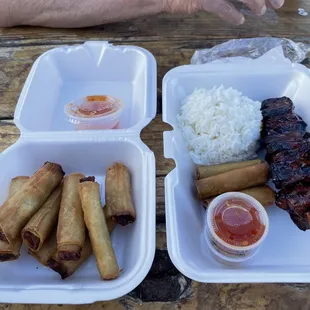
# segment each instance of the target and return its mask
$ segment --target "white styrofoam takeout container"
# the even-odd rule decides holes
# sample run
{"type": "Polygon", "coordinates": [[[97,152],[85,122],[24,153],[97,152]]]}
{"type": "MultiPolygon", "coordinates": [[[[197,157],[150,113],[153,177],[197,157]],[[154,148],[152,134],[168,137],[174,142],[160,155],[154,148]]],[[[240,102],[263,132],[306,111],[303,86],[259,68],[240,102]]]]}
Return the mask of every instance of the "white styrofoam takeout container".
{"type": "Polygon", "coordinates": [[[155,156],[140,139],[140,132],[156,115],[156,61],[149,52],[141,48],[129,46],[114,46],[105,42],[88,42],[82,45],[62,47],[51,50],[40,56],[33,66],[19,99],[15,113],[15,123],[22,133],[20,139],[0,155],[0,204],[4,202],[7,197],[10,179],[19,175],[31,175],[46,161],[60,163],[66,173],[79,172],[89,175],[95,175],[101,186],[102,199],[104,204],[104,180],[106,168],[118,160],[128,166],[132,177],[132,192],[137,214],[136,223],[123,227],[118,226],[112,234],[112,240],[119,265],[122,270],[120,277],[112,281],[101,281],[96,266],[95,260],[93,256],[71,277],[63,281],[57,273],[41,265],[28,254],[26,248],[23,248],[21,258],[15,261],[0,264],[0,302],[29,303],[57,303],[76,304],[115,299],[128,293],[141,283],[147,274],[152,264],[155,252],[155,156]],[[122,129],[98,131],[74,131],[74,125],[68,122],[63,111],[66,103],[80,97],[96,93],[116,96],[122,99],[126,107],[120,123],[122,129]]]}
{"type": "Polygon", "coordinates": [[[165,179],[166,218],[168,251],[174,265],[185,275],[199,282],[214,283],[276,282],[310,282],[310,249],[307,245],[310,239],[310,231],[303,232],[298,229],[285,211],[273,206],[267,209],[270,220],[270,226],[269,233],[264,243],[251,263],[236,268],[224,265],[215,261],[203,239],[204,210],[200,203],[195,197],[194,185],[195,167],[190,157],[180,129],[177,123],[177,119],[182,101],[198,87],[211,88],[215,86],[233,87],[252,99],[261,101],[268,98],[284,96],[290,97],[295,105],[295,111],[303,117],[306,122],[310,125],[310,71],[305,67],[299,64],[293,64],[284,57],[282,52],[276,49],[255,60],[239,58],[211,63],[203,65],[191,65],[178,67],[168,72],[163,81],[163,120],[172,126],[174,130],[164,133],[164,149],[165,157],[175,159],[176,167],[165,179]]]}

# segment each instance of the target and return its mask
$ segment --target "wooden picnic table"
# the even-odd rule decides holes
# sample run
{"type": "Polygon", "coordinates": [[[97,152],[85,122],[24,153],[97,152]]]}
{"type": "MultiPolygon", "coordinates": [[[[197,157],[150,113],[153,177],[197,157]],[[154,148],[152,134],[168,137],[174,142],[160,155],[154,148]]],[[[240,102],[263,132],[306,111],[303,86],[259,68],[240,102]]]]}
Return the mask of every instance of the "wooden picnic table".
{"type": "MultiPolygon", "coordinates": [[[[268,36],[287,38],[310,44],[310,0],[288,0],[284,8],[279,13],[271,12],[263,19],[249,16],[245,25],[241,27],[231,27],[215,17],[204,14],[198,14],[191,16],[174,16],[163,14],[157,16],[92,28],[71,30],[18,27],[10,29],[0,29],[0,151],[4,150],[18,139],[19,133],[12,120],[17,100],[31,66],[37,57],[44,52],[56,46],[67,44],[79,44],[89,40],[102,40],[109,41],[115,44],[129,44],[144,47],[154,54],[158,63],[158,116],[142,133],[142,137],[145,142],[155,153],[157,162],[157,248],[163,252],[166,248],[164,204],[164,178],[169,171],[174,168],[174,162],[163,157],[162,132],[171,127],[161,122],[161,82],[165,73],[173,67],[189,63],[191,57],[195,49],[208,48],[225,41],[229,39],[268,36]],[[309,15],[303,16],[299,14],[298,8],[303,8],[309,15]]],[[[99,302],[92,305],[71,306],[63,305],[16,305],[0,304],[0,310],[35,309],[45,310],[50,309],[114,309],[180,309],[184,310],[205,309],[310,309],[310,285],[302,284],[224,284],[203,284],[189,282],[176,301],[164,302],[141,302],[145,300],[152,300],[157,298],[145,296],[140,301],[135,294],[110,302],[99,302]]],[[[308,58],[304,63],[310,67],[310,62],[308,58]]],[[[174,272],[174,277],[182,277],[174,272]]],[[[164,279],[170,279],[168,274],[164,279]]]]}

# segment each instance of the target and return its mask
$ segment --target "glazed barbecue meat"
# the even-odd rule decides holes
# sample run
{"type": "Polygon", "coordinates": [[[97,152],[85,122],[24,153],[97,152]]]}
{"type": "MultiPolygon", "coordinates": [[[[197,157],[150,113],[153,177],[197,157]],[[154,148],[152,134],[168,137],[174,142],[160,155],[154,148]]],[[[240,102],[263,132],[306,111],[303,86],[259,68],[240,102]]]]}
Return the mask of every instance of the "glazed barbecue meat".
{"type": "Polygon", "coordinates": [[[305,231],[310,229],[310,223],[309,225],[310,219],[310,213],[308,212],[303,217],[298,215],[295,213],[289,213],[292,220],[295,224],[300,230],[305,231]]]}
{"type": "Polygon", "coordinates": [[[277,141],[293,140],[303,138],[304,134],[305,134],[305,130],[302,125],[298,124],[289,124],[287,127],[282,129],[282,133],[274,131],[270,131],[269,135],[264,137],[263,140],[266,144],[274,143],[272,142],[277,141]]]}
{"type": "Polygon", "coordinates": [[[310,137],[310,133],[308,132],[306,132],[303,138],[305,139],[309,139],[310,137]]]}
{"type": "Polygon", "coordinates": [[[289,137],[292,139],[297,139],[301,138],[305,135],[306,131],[307,125],[303,120],[297,120],[289,119],[285,122],[278,122],[277,125],[273,126],[273,127],[265,128],[262,131],[262,136],[263,140],[268,144],[273,142],[272,141],[280,139],[283,140],[287,139],[289,137]]]}
{"type": "Polygon", "coordinates": [[[293,103],[290,98],[285,97],[281,97],[283,98],[274,98],[268,99],[262,102],[262,106],[261,108],[263,117],[265,118],[278,116],[284,114],[292,113],[292,112],[294,108],[293,103]]]}
{"type": "Polygon", "coordinates": [[[286,186],[291,185],[295,183],[303,180],[307,181],[308,179],[310,182],[310,167],[305,161],[301,160],[294,160],[296,161],[270,163],[270,170],[272,179],[277,189],[280,189],[286,186]]]}
{"type": "Polygon", "coordinates": [[[261,134],[264,141],[267,145],[274,141],[291,139],[292,140],[302,138],[305,134],[307,125],[300,116],[292,112],[293,110],[293,106],[291,100],[285,97],[277,99],[270,99],[263,102],[261,110],[263,115],[269,115],[264,117],[263,126],[261,134]]]}
{"type": "Polygon", "coordinates": [[[291,186],[284,188],[277,193],[276,198],[277,205],[282,209],[288,211],[293,211],[297,214],[302,215],[310,210],[310,182],[298,182],[291,186]]]}
{"type": "Polygon", "coordinates": [[[300,154],[298,149],[292,149],[288,150],[285,150],[274,154],[268,157],[267,156],[269,162],[275,163],[279,163],[295,161],[297,158],[298,160],[301,155],[302,157],[302,154],[300,154]]]}
{"type": "Polygon", "coordinates": [[[307,125],[300,116],[297,115],[293,113],[287,113],[289,114],[284,114],[274,117],[266,118],[265,122],[264,120],[263,129],[266,130],[270,130],[281,129],[281,128],[286,126],[288,123],[293,124],[297,123],[296,124],[300,123],[304,125],[304,126],[308,126],[307,125]]]}
{"type": "Polygon", "coordinates": [[[302,118],[293,112],[294,108],[292,101],[286,97],[265,100],[262,104],[263,123],[261,135],[266,147],[267,152],[266,159],[269,164],[271,177],[277,189],[280,189],[276,198],[276,205],[280,208],[288,212],[292,220],[300,230],[310,230],[310,134],[306,132],[307,125],[302,118]]]}
{"type": "Polygon", "coordinates": [[[299,148],[293,148],[280,151],[271,155],[267,155],[266,157],[269,161],[274,163],[279,162],[288,162],[292,161],[299,160],[303,161],[303,166],[310,164],[310,144],[308,140],[304,140],[300,143],[299,144],[299,148]]]}
{"type": "Polygon", "coordinates": [[[290,214],[291,218],[294,222],[301,230],[305,230],[310,229],[310,182],[298,182],[294,186],[285,188],[278,192],[276,196],[276,203],[278,207],[286,211],[290,214]]]}
{"type": "Polygon", "coordinates": [[[270,162],[268,159],[271,155],[287,150],[292,150],[297,149],[301,147],[303,143],[307,143],[307,140],[300,138],[298,139],[294,139],[290,140],[284,139],[278,139],[266,145],[267,155],[266,159],[270,162]]]}

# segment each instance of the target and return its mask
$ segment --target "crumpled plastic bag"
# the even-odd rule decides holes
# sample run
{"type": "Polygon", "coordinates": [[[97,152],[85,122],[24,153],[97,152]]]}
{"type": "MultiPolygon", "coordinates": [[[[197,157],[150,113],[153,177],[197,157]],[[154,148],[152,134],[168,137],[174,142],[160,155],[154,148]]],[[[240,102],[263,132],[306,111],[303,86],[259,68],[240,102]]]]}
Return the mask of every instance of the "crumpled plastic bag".
{"type": "Polygon", "coordinates": [[[268,37],[262,37],[260,38],[238,39],[234,39],[215,46],[209,49],[197,50],[192,57],[191,64],[196,65],[202,64],[225,58],[238,57],[243,57],[255,59],[260,57],[271,50],[277,47],[282,47],[284,56],[289,59],[293,63],[299,63],[306,59],[308,54],[310,51],[310,44],[297,43],[289,39],[268,37]]]}

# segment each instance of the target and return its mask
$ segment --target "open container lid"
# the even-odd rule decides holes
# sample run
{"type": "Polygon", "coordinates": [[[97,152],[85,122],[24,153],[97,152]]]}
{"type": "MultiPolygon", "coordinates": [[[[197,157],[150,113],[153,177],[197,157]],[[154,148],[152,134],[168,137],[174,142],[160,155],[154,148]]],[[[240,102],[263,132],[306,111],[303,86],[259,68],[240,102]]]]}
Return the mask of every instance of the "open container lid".
{"type": "MultiPolygon", "coordinates": [[[[109,95],[120,99],[124,105],[124,109],[117,134],[132,133],[139,133],[156,115],[157,82],[156,71],[156,61],[152,54],[143,48],[132,46],[114,46],[106,42],[89,41],[81,45],[59,47],[46,52],[36,60],[30,72],[18,101],[14,116],[14,122],[22,133],[39,132],[49,132],[53,133],[75,131],[74,125],[68,121],[64,108],[67,103],[92,95],[109,95]]],[[[113,128],[113,133],[117,132],[113,128]]]]}
{"type": "Polygon", "coordinates": [[[87,42],[83,45],[59,47],[46,52],[36,60],[25,83],[15,111],[14,120],[22,135],[17,142],[0,154],[0,168],[2,172],[0,176],[0,204],[7,199],[10,179],[18,175],[32,175],[46,160],[61,164],[67,174],[78,171],[86,175],[94,175],[101,186],[101,197],[104,192],[105,170],[116,161],[124,163],[130,169],[132,180],[132,193],[137,213],[136,223],[123,227],[118,226],[112,234],[112,241],[120,268],[123,269],[119,278],[112,281],[101,281],[93,256],[72,276],[63,281],[58,274],[47,268],[42,266],[27,254],[27,249],[23,246],[19,260],[0,264],[0,301],[14,303],[49,303],[82,304],[114,299],[123,296],[140,284],[150,270],[155,255],[156,217],[156,174],[154,153],[140,140],[140,131],[156,116],[157,96],[157,75],[155,58],[147,50],[133,46],[114,46],[106,42],[87,42]],[[121,97],[125,107],[120,123],[120,129],[102,130],[76,130],[73,124],[67,121],[63,106],[74,99],[93,94],[105,94],[121,97]]]}

